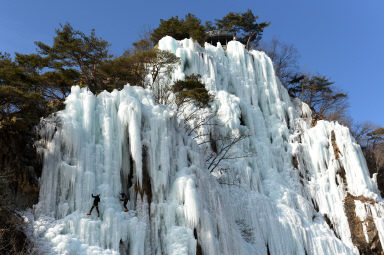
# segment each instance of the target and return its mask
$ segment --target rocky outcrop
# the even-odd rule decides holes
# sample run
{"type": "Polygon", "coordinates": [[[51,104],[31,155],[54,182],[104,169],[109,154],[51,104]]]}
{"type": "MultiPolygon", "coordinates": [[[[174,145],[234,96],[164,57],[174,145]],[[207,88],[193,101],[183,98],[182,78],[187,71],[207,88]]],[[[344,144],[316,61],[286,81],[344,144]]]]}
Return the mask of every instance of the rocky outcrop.
{"type": "MultiPolygon", "coordinates": [[[[344,200],[344,208],[346,216],[347,217],[351,235],[352,242],[358,249],[361,254],[384,254],[379,238],[379,234],[373,219],[371,215],[367,215],[363,220],[357,215],[356,210],[356,200],[364,204],[364,206],[375,205],[375,200],[361,196],[354,196],[348,192],[348,185],[345,170],[340,160],[341,153],[336,141],[335,131],[331,131],[331,141],[335,157],[335,158],[339,163],[340,168],[336,174],[340,176],[345,186],[344,186],[347,192],[347,195],[344,200]]],[[[367,209],[366,210],[369,214],[371,210],[367,209]]],[[[336,182],[339,186],[337,179],[336,178],[336,182]]]]}
{"type": "Polygon", "coordinates": [[[340,150],[336,142],[336,139],[335,132],[336,131],[332,130],[331,135],[331,141],[334,153],[336,160],[339,160],[340,156],[340,150]]]}
{"type": "MultiPolygon", "coordinates": [[[[334,130],[331,133],[331,142],[335,158],[338,162],[339,168],[336,173],[336,184],[339,185],[338,179],[342,181],[346,194],[347,194],[344,200],[344,210],[348,221],[352,242],[357,248],[361,254],[384,254],[379,238],[379,234],[371,214],[370,206],[374,206],[376,202],[373,199],[362,196],[355,196],[348,192],[348,186],[345,169],[340,158],[342,154],[339,147],[336,142],[336,136],[334,130]],[[364,206],[366,215],[362,218],[357,215],[356,208],[356,202],[360,203],[364,206]]],[[[329,220],[326,222],[332,227],[328,222],[329,220]]]]}
{"type": "Polygon", "coordinates": [[[378,188],[380,192],[382,197],[384,197],[384,166],[382,166],[379,170],[377,176],[377,178],[378,188]]]}
{"type": "Polygon", "coordinates": [[[354,245],[358,248],[360,254],[384,254],[380,241],[378,231],[371,215],[367,215],[367,216],[363,221],[357,216],[356,212],[356,208],[355,201],[360,201],[361,203],[369,205],[369,204],[374,205],[375,201],[371,199],[360,196],[356,197],[348,193],[344,201],[344,206],[350,229],[352,241],[354,245]]]}

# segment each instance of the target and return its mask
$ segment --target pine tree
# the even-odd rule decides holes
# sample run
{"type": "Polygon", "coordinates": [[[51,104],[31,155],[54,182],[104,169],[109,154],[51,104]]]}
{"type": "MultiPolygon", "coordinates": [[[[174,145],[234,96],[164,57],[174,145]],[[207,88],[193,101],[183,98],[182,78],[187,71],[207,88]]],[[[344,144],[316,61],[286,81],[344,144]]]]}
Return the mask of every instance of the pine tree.
{"type": "Polygon", "coordinates": [[[288,85],[288,90],[291,96],[297,97],[309,105],[311,109],[321,116],[321,118],[331,119],[336,120],[342,118],[348,105],[346,101],[347,97],[347,94],[339,92],[337,89],[332,86],[336,82],[330,81],[326,76],[313,75],[313,76],[302,74],[296,74],[291,80],[288,85]]]}
{"type": "Polygon", "coordinates": [[[206,36],[205,31],[205,27],[201,24],[201,20],[194,15],[189,12],[185,17],[185,19],[179,19],[179,16],[172,17],[167,20],[161,19],[159,27],[154,30],[151,37],[154,44],[157,44],[159,40],[165,36],[171,36],[177,40],[181,40],[187,38],[192,38],[202,45],[204,44],[206,36]]]}
{"type": "MultiPolygon", "coordinates": [[[[124,56],[111,60],[107,61],[103,64],[102,64],[98,70],[98,80],[101,80],[104,86],[107,90],[111,90],[115,88],[121,88],[128,83],[133,86],[137,86],[153,88],[156,82],[158,84],[159,76],[164,75],[169,76],[174,69],[176,64],[179,63],[179,58],[171,52],[157,49],[153,49],[145,51],[140,51],[137,53],[130,56],[124,56]],[[146,79],[150,76],[150,80],[146,79]]],[[[159,95],[154,95],[156,101],[159,95]]]]}
{"type": "Polygon", "coordinates": [[[46,99],[40,94],[35,86],[30,86],[33,80],[25,67],[19,65],[11,59],[9,54],[0,52],[0,127],[2,130],[6,129],[11,132],[16,132],[21,130],[28,131],[38,122],[40,118],[46,111],[46,99]]]}
{"type": "Polygon", "coordinates": [[[264,29],[270,25],[270,22],[257,23],[258,16],[255,16],[249,8],[246,12],[242,13],[237,13],[231,12],[229,13],[221,19],[216,19],[216,25],[218,29],[223,29],[232,32],[234,38],[245,44],[248,50],[256,47],[261,39],[264,29]]]}
{"type": "Polygon", "coordinates": [[[80,74],[79,81],[81,85],[88,86],[92,91],[96,92],[102,90],[102,85],[98,79],[97,73],[98,67],[113,56],[108,53],[109,44],[108,42],[98,37],[96,37],[94,28],[91,32],[89,36],[80,31],[74,29],[71,25],[67,23],[56,30],[56,35],[52,46],[39,42],[34,43],[39,47],[38,51],[41,55],[46,56],[49,61],[49,66],[54,69],[62,71],[62,70],[67,69],[78,70],[80,74]]]}
{"type": "Polygon", "coordinates": [[[197,107],[202,108],[208,107],[210,102],[212,101],[212,96],[208,92],[204,84],[200,81],[201,75],[191,74],[193,75],[186,75],[185,79],[176,81],[173,87],[173,91],[176,95],[176,103],[178,107],[179,107],[185,103],[190,102],[194,103],[197,107]]]}

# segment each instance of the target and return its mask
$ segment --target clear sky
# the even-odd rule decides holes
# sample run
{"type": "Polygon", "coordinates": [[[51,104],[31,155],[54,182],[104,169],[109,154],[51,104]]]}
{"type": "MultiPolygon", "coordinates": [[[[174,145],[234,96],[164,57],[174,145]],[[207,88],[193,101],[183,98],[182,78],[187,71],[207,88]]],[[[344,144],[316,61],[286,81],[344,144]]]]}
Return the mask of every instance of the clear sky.
{"type": "Polygon", "coordinates": [[[294,44],[300,53],[300,63],[302,70],[326,75],[336,82],[337,86],[349,94],[350,114],[357,122],[371,121],[384,127],[384,75],[384,0],[378,0],[269,0],[197,0],[193,1],[171,0],[127,0],[123,1],[117,0],[106,1],[98,0],[68,0],[64,1],[20,0],[14,1],[0,0],[0,51],[30,53],[35,51],[34,41],[52,42],[54,30],[61,23],[70,22],[74,28],[88,33],[93,28],[97,29],[95,33],[111,43],[112,54],[119,55],[134,41],[145,25],[157,26],[161,18],[166,19],[173,16],[183,17],[189,11],[205,21],[220,18],[230,11],[245,11],[249,8],[260,17],[259,21],[271,21],[271,26],[266,29],[264,37],[267,41],[275,37],[284,42],[294,44]]]}

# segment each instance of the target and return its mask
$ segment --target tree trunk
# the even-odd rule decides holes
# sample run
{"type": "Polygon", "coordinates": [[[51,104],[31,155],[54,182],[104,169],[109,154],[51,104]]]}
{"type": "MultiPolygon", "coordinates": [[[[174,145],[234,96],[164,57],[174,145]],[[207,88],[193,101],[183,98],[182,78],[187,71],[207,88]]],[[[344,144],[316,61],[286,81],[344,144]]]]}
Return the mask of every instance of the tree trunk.
{"type": "Polygon", "coordinates": [[[252,32],[248,38],[246,46],[246,49],[249,50],[249,45],[251,38],[258,32],[253,32],[253,34],[252,32]]]}

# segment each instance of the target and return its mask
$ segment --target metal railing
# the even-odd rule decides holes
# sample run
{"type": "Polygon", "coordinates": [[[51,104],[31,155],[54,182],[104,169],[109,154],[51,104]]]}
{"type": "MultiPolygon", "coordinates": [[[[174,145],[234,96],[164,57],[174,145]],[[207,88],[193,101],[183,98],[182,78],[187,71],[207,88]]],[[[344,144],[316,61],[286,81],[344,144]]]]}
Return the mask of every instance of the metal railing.
{"type": "Polygon", "coordinates": [[[233,36],[231,31],[225,30],[210,30],[212,31],[207,31],[206,33],[208,37],[220,36],[231,37],[233,36]]]}

